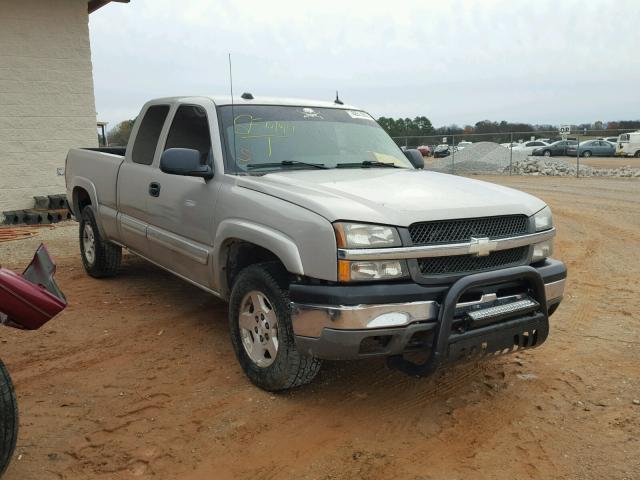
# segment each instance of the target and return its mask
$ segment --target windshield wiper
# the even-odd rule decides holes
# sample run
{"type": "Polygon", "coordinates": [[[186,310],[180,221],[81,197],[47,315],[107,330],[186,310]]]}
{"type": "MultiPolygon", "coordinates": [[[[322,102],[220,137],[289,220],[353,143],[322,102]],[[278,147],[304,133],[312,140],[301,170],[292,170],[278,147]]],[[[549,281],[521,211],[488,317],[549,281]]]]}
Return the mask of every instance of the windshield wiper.
{"type": "Polygon", "coordinates": [[[399,168],[405,168],[390,162],[373,161],[369,160],[366,160],[361,162],[345,163],[340,163],[336,165],[336,168],[365,167],[378,167],[399,168]]]}
{"type": "Polygon", "coordinates": [[[245,167],[248,169],[265,168],[273,167],[277,167],[302,166],[300,165],[315,167],[313,168],[325,169],[330,168],[324,165],[326,164],[316,163],[310,163],[292,160],[285,160],[280,162],[260,163],[249,164],[245,167]]]}

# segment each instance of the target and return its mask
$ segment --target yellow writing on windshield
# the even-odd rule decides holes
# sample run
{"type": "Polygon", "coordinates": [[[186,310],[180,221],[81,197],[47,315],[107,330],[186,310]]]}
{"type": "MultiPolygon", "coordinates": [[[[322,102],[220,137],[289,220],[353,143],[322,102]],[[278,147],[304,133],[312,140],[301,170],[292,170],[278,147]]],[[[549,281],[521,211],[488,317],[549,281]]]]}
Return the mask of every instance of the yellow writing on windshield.
{"type": "Polygon", "coordinates": [[[269,158],[272,152],[272,138],[289,138],[295,134],[295,126],[287,122],[275,120],[265,121],[262,118],[247,114],[243,114],[234,117],[234,132],[237,137],[242,140],[249,139],[258,139],[262,138],[266,140],[265,145],[269,158]]]}

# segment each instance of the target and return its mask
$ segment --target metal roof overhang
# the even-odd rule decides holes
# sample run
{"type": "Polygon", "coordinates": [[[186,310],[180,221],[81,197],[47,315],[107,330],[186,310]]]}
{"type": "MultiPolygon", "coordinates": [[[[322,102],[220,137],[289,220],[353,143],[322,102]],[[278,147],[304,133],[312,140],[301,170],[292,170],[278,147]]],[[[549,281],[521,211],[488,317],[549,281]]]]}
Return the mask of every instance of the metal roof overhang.
{"type": "Polygon", "coordinates": [[[131,1],[129,0],[88,0],[88,13],[90,14],[109,3],[113,1],[113,2],[124,3],[128,3],[131,1]]]}

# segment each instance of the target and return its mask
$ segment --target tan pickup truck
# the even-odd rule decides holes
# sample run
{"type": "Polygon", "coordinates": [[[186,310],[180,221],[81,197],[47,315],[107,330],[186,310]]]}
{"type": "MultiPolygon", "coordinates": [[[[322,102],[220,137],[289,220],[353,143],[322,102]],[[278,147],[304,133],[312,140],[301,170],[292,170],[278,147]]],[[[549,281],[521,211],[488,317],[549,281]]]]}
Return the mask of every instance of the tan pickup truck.
{"type": "Polygon", "coordinates": [[[550,316],[562,299],[567,270],[561,262],[551,259],[555,231],[550,210],[541,200],[525,193],[486,182],[422,170],[422,157],[416,150],[402,151],[368,113],[352,106],[318,101],[260,98],[247,94],[235,102],[219,97],[177,97],[148,101],[138,117],[126,148],[73,149],[67,157],[66,180],[71,209],[80,223],[80,249],[86,272],[95,277],[113,276],[119,271],[122,247],[229,302],[230,335],[240,364],[253,383],[267,390],[287,389],[310,382],[320,369],[322,359],[349,359],[385,356],[390,366],[415,375],[427,375],[441,365],[470,358],[538,346],[547,338],[550,316]],[[411,358],[414,352],[422,355],[421,362],[411,358]]]}

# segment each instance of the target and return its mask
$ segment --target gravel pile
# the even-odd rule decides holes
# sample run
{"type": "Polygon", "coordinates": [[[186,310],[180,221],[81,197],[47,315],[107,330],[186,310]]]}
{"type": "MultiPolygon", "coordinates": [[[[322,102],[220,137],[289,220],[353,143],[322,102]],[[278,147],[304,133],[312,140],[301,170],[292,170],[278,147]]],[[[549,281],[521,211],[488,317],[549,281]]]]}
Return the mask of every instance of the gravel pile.
{"type": "MultiPolygon", "coordinates": [[[[490,142],[477,142],[455,153],[455,159],[452,155],[444,158],[434,159],[430,168],[439,171],[450,172],[453,164],[456,173],[502,173],[506,167],[508,169],[511,159],[510,150],[496,143],[490,142]]],[[[513,162],[525,162],[528,158],[525,153],[513,150],[513,162]]]]}
{"type": "MultiPolygon", "coordinates": [[[[428,169],[448,173],[463,174],[500,174],[509,173],[511,160],[512,162],[512,173],[516,175],[561,176],[576,176],[576,167],[566,161],[549,157],[529,157],[525,153],[514,149],[512,156],[509,149],[492,142],[477,142],[452,155],[444,158],[433,159],[424,166],[428,169]]],[[[580,176],[632,177],[640,177],[640,168],[633,168],[629,166],[618,168],[595,168],[588,166],[580,165],[580,176]]]]}
{"type": "MultiPolygon", "coordinates": [[[[530,157],[524,161],[514,162],[512,173],[516,175],[555,176],[576,176],[576,167],[564,161],[550,158],[540,159],[530,157]]],[[[588,166],[580,165],[580,176],[587,176],[627,177],[640,177],[640,168],[633,168],[629,166],[618,168],[595,168],[588,166]]],[[[509,173],[509,165],[504,168],[502,173],[509,173]]]]}

